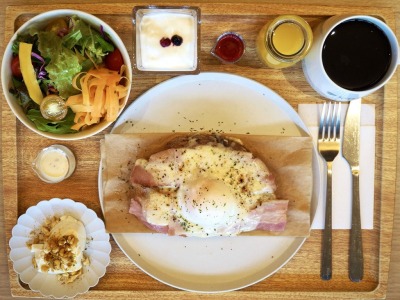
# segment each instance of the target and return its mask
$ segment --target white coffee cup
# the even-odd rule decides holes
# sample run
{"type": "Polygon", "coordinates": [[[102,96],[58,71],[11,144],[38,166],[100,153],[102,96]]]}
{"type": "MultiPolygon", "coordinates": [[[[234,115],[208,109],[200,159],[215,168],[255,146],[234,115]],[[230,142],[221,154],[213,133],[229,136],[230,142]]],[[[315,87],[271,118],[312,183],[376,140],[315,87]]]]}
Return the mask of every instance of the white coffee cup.
{"type": "Polygon", "coordinates": [[[388,25],[376,18],[364,15],[338,15],[332,17],[321,23],[313,30],[314,37],[314,41],[308,54],[303,60],[302,64],[305,77],[313,89],[324,97],[334,100],[341,101],[348,101],[366,96],[377,90],[389,81],[396,70],[397,65],[400,64],[399,47],[397,39],[395,35],[388,25]],[[390,64],[384,76],[374,85],[365,89],[356,91],[344,88],[335,83],[328,75],[324,67],[322,57],[322,53],[325,41],[334,28],[343,23],[351,20],[357,20],[366,21],[374,24],[381,29],[388,39],[391,49],[391,59],[390,64]]]}

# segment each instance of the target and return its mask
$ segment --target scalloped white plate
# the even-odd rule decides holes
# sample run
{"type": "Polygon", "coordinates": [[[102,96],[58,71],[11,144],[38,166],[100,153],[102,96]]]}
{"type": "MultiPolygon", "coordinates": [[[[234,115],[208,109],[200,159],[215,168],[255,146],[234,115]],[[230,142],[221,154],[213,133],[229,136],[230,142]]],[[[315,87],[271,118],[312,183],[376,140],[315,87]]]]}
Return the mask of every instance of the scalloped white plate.
{"type": "Polygon", "coordinates": [[[52,198],[54,199],[40,201],[37,205],[29,208],[26,213],[20,216],[17,223],[13,228],[12,233],[12,237],[9,242],[10,250],[10,258],[13,262],[14,269],[19,275],[20,280],[29,285],[31,290],[40,292],[43,296],[51,296],[56,298],[73,297],[79,294],[87,292],[90,288],[96,285],[101,277],[105,274],[106,268],[110,262],[111,245],[109,241],[109,234],[105,232],[105,227],[103,221],[97,217],[96,213],[81,203],[68,199],[52,198]],[[72,283],[67,284],[63,284],[57,280],[56,275],[41,273],[33,267],[32,260],[33,254],[28,247],[27,243],[31,238],[31,231],[40,227],[46,219],[55,215],[69,215],[79,220],[84,224],[87,234],[86,246],[84,253],[90,258],[90,264],[84,267],[82,276],[72,283]]]}

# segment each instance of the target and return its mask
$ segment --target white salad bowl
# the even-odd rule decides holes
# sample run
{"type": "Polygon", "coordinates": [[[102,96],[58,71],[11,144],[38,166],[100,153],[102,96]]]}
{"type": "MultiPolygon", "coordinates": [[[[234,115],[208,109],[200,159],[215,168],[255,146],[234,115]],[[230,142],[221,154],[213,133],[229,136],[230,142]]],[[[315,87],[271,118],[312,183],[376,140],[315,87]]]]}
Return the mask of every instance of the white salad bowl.
{"type": "MultiPolygon", "coordinates": [[[[100,132],[109,126],[113,122],[108,122],[103,119],[98,123],[85,128],[79,132],[63,134],[52,133],[39,130],[31,120],[27,117],[15,96],[10,91],[12,84],[11,62],[12,58],[12,44],[19,34],[26,32],[33,24],[38,28],[46,26],[51,20],[63,17],[71,16],[75,15],[100,32],[101,26],[105,33],[107,33],[114,46],[120,50],[124,63],[127,67],[126,72],[126,76],[130,82],[132,78],[132,71],[130,57],[128,52],[123,42],[116,32],[107,24],[100,19],[90,14],[78,10],[64,9],[54,10],[42,13],[34,17],[22,25],[15,33],[9,42],[5,49],[1,69],[1,75],[2,87],[5,98],[9,106],[18,119],[27,127],[33,131],[45,137],[57,140],[77,140],[86,138],[94,135],[100,132]]],[[[128,100],[131,86],[130,84],[127,95],[123,100],[123,105],[121,105],[119,110],[118,115],[122,112],[128,100]]]]}

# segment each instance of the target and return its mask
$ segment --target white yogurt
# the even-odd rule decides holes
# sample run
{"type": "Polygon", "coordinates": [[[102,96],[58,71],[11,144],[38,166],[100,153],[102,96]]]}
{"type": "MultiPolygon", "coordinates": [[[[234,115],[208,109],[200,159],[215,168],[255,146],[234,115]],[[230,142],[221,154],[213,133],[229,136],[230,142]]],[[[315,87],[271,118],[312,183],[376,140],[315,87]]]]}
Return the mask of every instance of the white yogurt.
{"type": "Polygon", "coordinates": [[[188,71],[196,69],[197,65],[197,45],[196,41],[197,30],[195,17],[189,14],[184,13],[164,12],[151,12],[143,15],[139,25],[139,35],[140,53],[139,60],[141,60],[141,68],[147,70],[165,70],[188,71]],[[182,44],[178,46],[171,45],[167,47],[162,47],[159,41],[163,38],[170,38],[174,35],[179,35],[183,40],[182,44]]]}

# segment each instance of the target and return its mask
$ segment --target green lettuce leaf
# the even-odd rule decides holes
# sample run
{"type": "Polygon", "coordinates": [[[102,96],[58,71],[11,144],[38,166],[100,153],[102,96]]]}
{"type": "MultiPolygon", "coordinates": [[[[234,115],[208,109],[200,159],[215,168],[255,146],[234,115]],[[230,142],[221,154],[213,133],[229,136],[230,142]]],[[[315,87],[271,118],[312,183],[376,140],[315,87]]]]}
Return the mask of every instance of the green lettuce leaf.
{"type": "Polygon", "coordinates": [[[53,32],[42,31],[37,33],[38,39],[38,50],[40,51],[40,55],[44,58],[48,60],[50,60],[61,52],[62,48],[62,46],[61,39],[53,32]]]}
{"type": "Polygon", "coordinates": [[[22,82],[13,77],[12,80],[12,87],[10,88],[10,92],[14,95],[15,95],[16,99],[21,107],[22,107],[25,113],[31,109],[39,109],[39,106],[30,98],[29,93],[25,84],[22,82]]]}
{"type": "Polygon", "coordinates": [[[12,50],[13,54],[18,55],[19,53],[19,46],[20,42],[23,42],[33,44],[33,51],[35,51],[35,45],[37,41],[37,36],[23,35],[18,34],[16,38],[13,42],[12,46],[12,50]]]}
{"type": "Polygon", "coordinates": [[[45,59],[50,61],[45,70],[48,72],[48,76],[58,91],[60,96],[65,99],[72,95],[79,93],[80,91],[72,87],[72,80],[74,76],[82,70],[81,63],[75,52],[63,46],[62,41],[54,32],[40,32],[38,35],[38,48],[41,54],[45,59]]]}
{"type": "Polygon", "coordinates": [[[70,129],[74,124],[74,118],[75,114],[69,109],[66,117],[62,121],[53,122],[44,118],[39,110],[34,109],[30,109],[27,114],[28,118],[33,122],[34,122],[37,128],[42,131],[54,133],[59,134],[71,133],[75,133],[78,131],[70,129]]]}
{"type": "Polygon", "coordinates": [[[102,62],[103,58],[108,52],[112,52],[114,50],[114,46],[106,41],[98,31],[80,19],[76,16],[72,16],[72,21],[74,25],[72,28],[71,32],[62,38],[64,46],[70,49],[75,48],[80,52],[82,56],[89,55],[93,61],[97,64],[102,62]]]}
{"type": "Polygon", "coordinates": [[[81,71],[82,68],[77,57],[71,50],[67,49],[63,49],[57,56],[53,58],[47,66],[46,69],[49,75],[50,80],[53,81],[58,91],[60,96],[65,99],[72,95],[80,93],[80,91],[76,89],[72,86],[72,81],[74,76],[81,71]]]}

